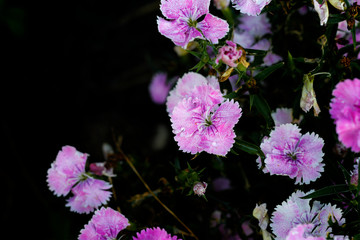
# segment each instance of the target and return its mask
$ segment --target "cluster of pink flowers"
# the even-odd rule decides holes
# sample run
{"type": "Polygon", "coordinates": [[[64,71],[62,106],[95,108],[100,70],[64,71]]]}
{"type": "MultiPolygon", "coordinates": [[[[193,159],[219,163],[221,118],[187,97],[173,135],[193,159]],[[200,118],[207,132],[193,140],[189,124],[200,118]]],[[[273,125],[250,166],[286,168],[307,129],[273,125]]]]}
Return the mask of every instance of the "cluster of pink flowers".
{"type": "MultiPolygon", "coordinates": [[[[326,238],[328,233],[332,233],[332,230],[328,223],[329,218],[331,218],[333,222],[337,221],[341,227],[346,221],[342,217],[342,211],[334,205],[328,204],[323,204],[318,201],[313,202],[312,206],[310,206],[310,199],[303,199],[301,198],[314,191],[310,191],[306,193],[300,191],[296,191],[285,201],[280,205],[276,206],[271,218],[271,226],[273,234],[275,234],[277,240],[292,239],[299,239],[293,236],[297,235],[296,231],[301,231],[305,232],[305,237],[323,237],[319,239],[326,238]],[[311,224],[311,225],[299,227],[299,226],[304,224],[311,224]]],[[[307,239],[315,239],[313,238],[304,238],[307,239]]]]}
{"type": "Polygon", "coordinates": [[[169,20],[159,17],[158,20],[158,29],[161,34],[171,39],[174,43],[176,45],[186,48],[189,42],[196,38],[208,40],[217,45],[219,39],[223,38],[229,30],[229,26],[227,22],[209,13],[210,0],[161,0],[160,8],[163,15],[169,20]],[[204,16],[203,20],[198,22],[198,18],[204,16]]]}
{"type": "Polygon", "coordinates": [[[85,171],[85,167],[88,154],[79,152],[73,146],[64,146],[55,159],[47,173],[47,180],[50,190],[54,192],[55,195],[60,196],[65,196],[72,192],[73,196],[68,199],[66,206],[70,207],[71,211],[82,213],[89,213],[93,211],[103,204],[107,203],[112,193],[108,191],[112,186],[108,183],[102,180],[93,178],[85,171]]]}
{"type": "Polygon", "coordinates": [[[233,128],[238,121],[242,114],[241,109],[238,103],[232,100],[230,101],[225,99],[222,94],[217,79],[212,76],[208,79],[197,73],[191,72],[186,74],[180,79],[175,87],[171,92],[167,100],[167,108],[170,114],[173,131],[175,135],[175,139],[178,143],[180,150],[194,154],[204,151],[213,154],[225,156],[234,143],[235,134],[233,128]]]}
{"type": "Polygon", "coordinates": [[[354,80],[348,79],[338,83],[332,93],[334,97],[331,101],[330,106],[330,114],[336,125],[336,131],[338,135],[339,139],[346,147],[350,148],[354,152],[360,152],[360,79],[355,78],[354,80]]]}
{"type": "Polygon", "coordinates": [[[298,126],[294,124],[283,124],[278,126],[271,132],[269,137],[264,139],[260,146],[261,149],[265,155],[265,165],[263,169],[264,172],[269,172],[272,176],[273,174],[280,175],[286,175],[292,178],[296,178],[295,183],[308,184],[320,177],[320,173],[323,172],[324,165],[322,162],[324,153],[322,151],[324,143],[323,139],[316,134],[312,133],[301,134],[298,126]]]}

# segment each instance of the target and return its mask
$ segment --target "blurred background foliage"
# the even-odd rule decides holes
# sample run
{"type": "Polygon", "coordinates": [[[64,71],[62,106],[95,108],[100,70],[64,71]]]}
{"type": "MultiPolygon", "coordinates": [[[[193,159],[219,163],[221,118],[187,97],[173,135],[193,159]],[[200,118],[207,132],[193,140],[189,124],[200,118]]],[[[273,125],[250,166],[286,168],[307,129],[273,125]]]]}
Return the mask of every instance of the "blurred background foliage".
{"type": "MultiPolygon", "coordinates": [[[[210,227],[211,214],[216,210],[222,211],[227,228],[241,232],[241,222],[248,220],[256,203],[266,202],[270,211],[288,197],[294,190],[293,180],[286,177],[267,175],[258,170],[255,156],[242,152],[238,155],[229,154],[227,158],[220,158],[203,153],[190,162],[193,156],[179,152],[171,131],[170,121],[164,105],[155,105],[149,97],[148,86],[154,73],[158,71],[166,71],[170,77],[181,76],[196,64],[196,59],[188,55],[180,58],[176,55],[171,41],[159,34],[155,20],[160,16],[159,1],[142,0],[134,1],[44,1],[0,0],[0,14],[2,73],[2,135],[4,139],[1,178],[5,180],[4,186],[2,219],[8,231],[22,238],[33,236],[42,239],[76,239],[80,231],[92,216],[72,213],[65,206],[65,198],[53,196],[46,185],[46,173],[62,146],[70,144],[79,150],[90,154],[89,162],[105,161],[101,147],[104,141],[114,146],[114,137],[123,136],[122,149],[131,157],[142,176],[163,201],[202,239],[221,239],[219,231],[215,228],[210,227]],[[176,180],[177,168],[187,169],[187,161],[196,170],[206,169],[201,173],[201,180],[210,183],[206,195],[208,201],[193,195],[187,196],[180,183],[176,180]],[[210,181],[223,176],[231,179],[231,189],[220,192],[214,190],[210,181]],[[165,132],[165,145],[160,149],[154,149],[153,142],[159,130],[165,132]]],[[[344,183],[335,161],[343,160],[342,156],[334,154],[333,149],[336,143],[334,127],[328,113],[328,106],[334,82],[324,76],[315,77],[314,87],[321,110],[320,117],[314,117],[312,112],[305,114],[299,108],[302,84],[302,75],[316,66],[299,62],[290,67],[288,59],[289,53],[294,57],[320,58],[322,53],[321,47],[316,40],[333,26],[320,27],[317,14],[313,12],[303,15],[296,13],[297,7],[310,1],[273,1],[277,4],[292,3],[286,7],[269,10],[269,17],[272,23],[274,52],[282,56],[286,65],[262,82],[257,83],[271,110],[281,107],[294,107],[295,115],[304,114],[300,128],[315,132],[325,139],[325,174],[312,185],[299,187],[305,191],[327,185],[331,182],[344,183]]],[[[109,203],[113,206],[118,206],[134,225],[133,231],[146,227],[159,226],[175,232],[182,227],[151,197],[147,197],[146,190],[128,166],[120,163],[118,167],[117,177],[113,179],[118,198],[109,203]]],[[[254,109],[250,110],[248,98],[243,98],[240,103],[244,113],[237,126],[244,139],[259,145],[266,124],[261,115],[254,109]]],[[[336,65],[324,66],[323,71],[332,71],[342,78],[358,76],[358,69],[336,65]]],[[[211,6],[210,11],[222,18],[222,14],[211,6]]],[[[338,63],[340,59],[336,54],[332,56],[332,63],[338,63]]],[[[344,161],[349,170],[352,166],[352,160],[344,161]]],[[[351,154],[345,157],[351,159],[351,154]]]]}

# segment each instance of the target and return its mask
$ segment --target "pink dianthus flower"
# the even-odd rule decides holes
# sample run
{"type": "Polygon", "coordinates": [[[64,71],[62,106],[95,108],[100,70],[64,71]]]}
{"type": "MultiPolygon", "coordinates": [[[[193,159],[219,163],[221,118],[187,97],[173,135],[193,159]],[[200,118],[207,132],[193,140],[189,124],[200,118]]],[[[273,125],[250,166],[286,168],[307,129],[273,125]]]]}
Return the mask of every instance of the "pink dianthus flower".
{"type": "Polygon", "coordinates": [[[155,228],[149,228],[141,230],[141,232],[136,234],[138,235],[135,237],[133,237],[133,240],[180,240],[182,239],[178,239],[177,236],[171,236],[171,234],[167,233],[164,229],[160,229],[159,227],[155,228]]]}
{"type": "Polygon", "coordinates": [[[74,147],[70,146],[64,146],[61,151],[57,154],[55,161],[51,164],[51,168],[47,171],[47,179],[48,185],[51,191],[54,191],[55,195],[59,196],[63,195],[64,196],[68,194],[73,186],[80,180],[83,173],[85,173],[85,166],[88,154],[77,151],[74,147]]]}
{"type": "Polygon", "coordinates": [[[220,60],[224,63],[231,67],[237,67],[238,63],[239,60],[242,55],[242,50],[237,48],[237,46],[234,42],[230,41],[226,41],[227,45],[224,46],[219,49],[219,52],[215,61],[218,64],[220,60]]]}
{"type": "Polygon", "coordinates": [[[314,225],[312,224],[299,224],[291,229],[286,238],[286,240],[325,240],[325,237],[321,237],[305,236],[307,232],[311,231],[314,227],[314,225]]]}
{"type": "Polygon", "coordinates": [[[336,131],[339,137],[339,140],[347,147],[351,148],[352,151],[356,152],[360,152],[360,79],[355,78],[354,80],[347,79],[344,81],[338,83],[332,93],[334,97],[331,101],[330,106],[330,114],[336,125],[336,131]]]}
{"type": "Polygon", "coordinates": [[[126,227],[130,225],[128,219],[123,215],[117,211],[113,210],[114,209],[102,207],[101,209],[96,211],[91,219],[87,225],[82,229],[78,238],[80,240],[88,240],[111,239],[117,239],[117,236],[121,230],[125,229],[126,227]]]}
{"type": "Polygon", "coordinates": [[[314,133],[302,135],[298,126],[291,124],[282,124],[274,129],[270,134],[270,137],[264,139],[260,146],[265,155],[265,165],[264,172],[268,172],[272,175],[286,175],[292,178],[296,178],[295,183],[308,184],[312,181],[314,181],[320,176],[320,172],[324,172],[322,160],[324,153],[321,151],[324,144],[324,140],[314,133]]]}
{"type": "Polygon", "coordinates": [[[337,221],[341,226],[346,222],[342,217],[342,210],[329,204],[325,205],[316,200],[310,207],[310,199],[302,199],[301,197],[305,196],[313,191],[306,193],[300,191],[296,191],[285,201],[280,205],[276,206],[275,210],[271,218],[271,226],[273,234],[275,234],[277,240],[284,240],[289,234],[292,229],[300,224],[312,224],[314,227],[305,230],[305,236],[320,237],[326,237],[332,230],[328,223],[330,216],[333,222],[337,221]]]}
{"type": "Polygon", "coordinates": [[[255,16],[259,15],[264,7],[270,3],[272,1],[270,0],[231,0],[234,5],[232,6],[236,9],[241,11],[240,12],[248,15],[255,16]]]}
{"type": "Polygon", "coordinates": [[[79,213],[89,213],[91,212],[103,204],[106,204],[109,200],[112,193],[110,191],[106,191],[113,186],[102,180],[89,178],[77,184],[72,190],[74,196],[69,199],[66,206],[70,207],[71,211],[79,213]]]}
{"type": "Polygon", "coordinates": [[[177,45],[186,48],[188,43],[196,38],[204,39],[205,38],[215,44],[217,44],[219,39],[223,38],[229,30],[229,26],[226,21],[209,13],[210,0],[161,0],[160,8],[163,15],[169,20],[159,17],[157,21],[158,25],[158,29],[161,34],[169,38],[177,45]],[[204,16],[202,21],[198,22],[198,18],[204,16]]]}
{"type": "Polygon", "coordinates": [[[168,95],[169,92],[172,86],[172,81],[168,82],[167,81],[167,74],[162,72],[159,72],[154,75],[151,80],[149,87],[149,93],[151,98],[154,103],[159,104],[164,104],[168,95]]]}
{"type": "MultiPolygon", "coordinates": [[[[233,128],[238,121],[242,114],[239,104],[233,100],[229,101],[224,99],[219,89],[215,88],[208,84],[204,83],[191,89],[184,98],[179,101],[170,115],[173,131],[175,135],[175,139],[178,143],[180,150],[194,154],[204,151],[213,154],[225,156],[232,146],[235,141],[235,134],[233,128]]],[[[199,77],[195,74],[192,75],[199,77]]]]}

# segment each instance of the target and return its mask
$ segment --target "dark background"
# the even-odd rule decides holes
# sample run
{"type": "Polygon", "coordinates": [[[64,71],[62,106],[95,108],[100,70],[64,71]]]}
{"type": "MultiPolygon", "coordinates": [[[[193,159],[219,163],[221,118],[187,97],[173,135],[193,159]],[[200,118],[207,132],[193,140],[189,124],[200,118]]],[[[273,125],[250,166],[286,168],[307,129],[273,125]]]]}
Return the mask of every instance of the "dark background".
{"type": "Polygon", "coordinates": [[[35,237],[39,239],[75,239],[83,226],[91,216],[72,213],[65,206],[65,197],[58,198],[49,191],[46,181],[46,173],[61,147],[65,145],[75,146],[79,151],[89,153],[91,161],[103,161],[101,146],[103,142],[112,142],[112,133],[124,136],[124,149],[141,155],[150,153],[149,140],[154,134],[158,122],[169,123],[164,107],[153,104],[150,99],[147,87],[154,72],[160,70],[165,66],[162,61],[168,61],[161,49],[173,47],[172,42],[160,35],[157,29],[156,19],[159,14],[159,1],[142,0],[132,1],[101,1],[97,0],[77,1],[48,1],[0,0],[0,24],[1,38],[0,53],[2,61],[1,76],[1,122],[3,142],[1,176],[5,190],[2,194],[1,214],[4,230],[17,238],[35,237]]]}

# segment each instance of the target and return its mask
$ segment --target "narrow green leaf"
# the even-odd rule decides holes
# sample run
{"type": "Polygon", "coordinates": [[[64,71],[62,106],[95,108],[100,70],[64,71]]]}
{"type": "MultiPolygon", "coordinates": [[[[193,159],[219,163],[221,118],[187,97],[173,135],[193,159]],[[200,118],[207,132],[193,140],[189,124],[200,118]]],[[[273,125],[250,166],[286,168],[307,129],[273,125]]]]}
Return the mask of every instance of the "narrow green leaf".
{"type": "Polygon", "coordinates": [[[241,150],[253,155],[257,155],[261,157],[263,159],[265,159],[265,155],[264,154],[260,148],[260,147],[254,144],[243,140],[237,139],[235,139],[235,143],[234,147],[235,147],[241,150]]]}
{"type": "Polygon", "coordinates": [[[356,37],[355,26],[353,26],[351,30],[353,43],[353,48],[355,52],[356,49],[356,37]]]}
{"type": "Polygon", "coordinates": [[[277,63],[265,69],[259,73],[254,77],[257,81],[261,81],[265,79],[271,74],[275,71],[279,69],[284,66],[285,63],[284,62],[281,62],[277,63]]]}
{"type": "Polygon", "coordinates": [[[264,56],[266,55],[268,51],[261,50],[249,49],[245,48],[246,54],[251,55],[257,55],[264,56]]]}
{"type": "Polygon", "coordinates": [[[330,14],[330,16],[329,16],[327,24],[336,24],[345,20],[346,20],[345,15],[337,14],[330,14]]]}
{"type": "Polygon", "coordinates": [[[259,112],[265,119],[268,127],[271,128],[274,126],[274,122],[272,117],[271,114],[271,110],[266,100],[260,94],[257,94],[253,95],[253,104],[259,112]]]}
{"type": "Polygon", "coordinates": [[[202,55],[201,53],[189,50],[186,50],[187,52],[200,59],[201,59],[202,55]]]}
{"type": "Polygon", "coordinates": [[[237,93],[236,92],[232,92],[224,96],[226,98],[233,99],[237,97],[237,93]]]}
{"type": "Polygon", "coordinates": [[[345,184],[340,184],[338,185],[328,186],[318,190],[303,197],[300,198],[304,199],[315,198],[332,195],[337,194],[342,192],[346,192],[350,191],[349,186],[345,184]]]}
{"type": "Polygon", "coordinates": [[[252,93],[250,96],[250,111],[251,111],[253,104],[254,100],[254,96],[252,93]]]}
{"type": "Polygon", "coordinates": [[[341,163],[338,162],[338,164],[340,168],[341,169],[343,174],[346,181],[349,182],[350,180],[350,173],[343,167],[341,163]]]}

